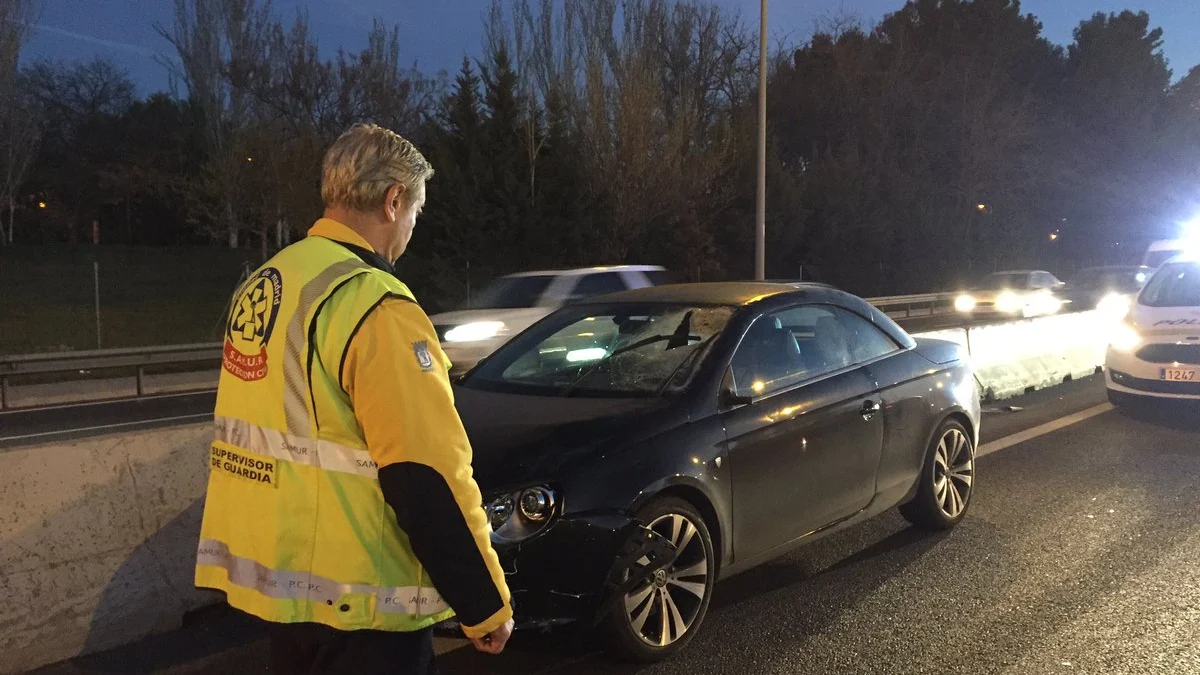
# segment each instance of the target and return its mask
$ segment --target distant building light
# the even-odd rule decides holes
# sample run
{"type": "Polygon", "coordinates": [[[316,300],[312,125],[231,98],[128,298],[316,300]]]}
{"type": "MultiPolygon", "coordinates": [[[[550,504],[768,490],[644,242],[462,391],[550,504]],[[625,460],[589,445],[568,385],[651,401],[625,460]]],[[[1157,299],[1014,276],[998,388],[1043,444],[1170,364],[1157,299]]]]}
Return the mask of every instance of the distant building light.
{"type": "Polygon", "coordinates": [[[47,208],[47,203],[43,201],[39,201],[38,204],[38,208],[43,209],[47,208]]]}

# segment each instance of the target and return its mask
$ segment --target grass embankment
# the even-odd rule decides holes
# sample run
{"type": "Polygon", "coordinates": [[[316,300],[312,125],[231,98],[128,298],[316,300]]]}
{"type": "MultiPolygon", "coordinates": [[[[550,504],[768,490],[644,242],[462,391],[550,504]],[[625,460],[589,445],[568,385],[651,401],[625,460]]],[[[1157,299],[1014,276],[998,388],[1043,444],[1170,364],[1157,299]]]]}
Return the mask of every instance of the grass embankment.
{"type": "Polygon", "coordinates": [[[93,262],[99,263],[101,345],[105,348],[148,346],[218,341],[225,308],[242,274],[243,261],[255,261],[254,252],[213,248],[144,248],[95,246],[19,247],[0,248],[0,355],[97,348],[93,262]]]}

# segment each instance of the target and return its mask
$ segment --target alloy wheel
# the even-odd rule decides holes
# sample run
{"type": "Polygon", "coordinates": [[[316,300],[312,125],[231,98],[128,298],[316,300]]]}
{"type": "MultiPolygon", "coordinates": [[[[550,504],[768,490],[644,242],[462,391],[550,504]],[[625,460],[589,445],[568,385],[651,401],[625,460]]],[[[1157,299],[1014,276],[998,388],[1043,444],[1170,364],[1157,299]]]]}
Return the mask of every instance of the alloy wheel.
{"type": "MultiPolygon", "coordinates": [[[[694,523],[685,514],[669,513],[654,519],[648,527],[671,542],[676,550],[676,556],[668,566],[657,571],[648,581],[629,592],[624,599],[624,608],[632,631],[647,645],[659,648],[667,647],[681,639],[693,626],[703,607],[712,567],[704,544],[694,523]]],[[[649,560],[643,557],[640,564],[648,564],[649,560]]]]}
{"type": "Polygon", "coordinates": [[[935,500],[942,513],[949,519],[956,519],[965,508],[970,498],[974,474],[974,454],[969,440],[960,429],[950,428],[942,437],[937,447],[934,459],[933,491],[935,500]]]}

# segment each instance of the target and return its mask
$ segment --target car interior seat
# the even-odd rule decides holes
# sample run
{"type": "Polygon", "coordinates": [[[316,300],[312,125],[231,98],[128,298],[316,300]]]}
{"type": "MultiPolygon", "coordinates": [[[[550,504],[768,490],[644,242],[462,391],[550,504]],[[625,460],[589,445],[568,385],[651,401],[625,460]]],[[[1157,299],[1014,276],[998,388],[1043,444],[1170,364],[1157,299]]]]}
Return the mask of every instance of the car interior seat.
{"type": "Polygon", "coordinates": [[[755,322],[743,341],[734,360],[734,376],[739,389],[748,389],[754,381],[769,383],[804,371],[806,364],[796,339],[790,330],[784,328],[777,317],[764,317],[755,322]]]}

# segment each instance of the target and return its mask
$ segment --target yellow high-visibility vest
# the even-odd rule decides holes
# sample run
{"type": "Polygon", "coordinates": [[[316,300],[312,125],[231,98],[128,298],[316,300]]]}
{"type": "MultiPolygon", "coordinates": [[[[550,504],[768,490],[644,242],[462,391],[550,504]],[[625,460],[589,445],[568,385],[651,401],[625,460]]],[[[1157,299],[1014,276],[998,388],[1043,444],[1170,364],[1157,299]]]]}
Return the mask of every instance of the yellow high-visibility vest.
{"type": "Polygon", "coordinates": [[[349,343],[361,321],[387,297],[414,298],[407,287],[390,274],[369,265],[339,243],[311,235],[276,254],[238,289],[227,326],[215,414],[215,437],[210,452],[210,475],[195,574],[197,586],[223,591],[232,606],[271,622],[314,622],[345,630],[366,629],[413,631],[438,623],[454,615],[419,564],[381,491],[377,471],[338,375],[349,343]]]}

